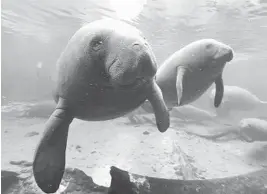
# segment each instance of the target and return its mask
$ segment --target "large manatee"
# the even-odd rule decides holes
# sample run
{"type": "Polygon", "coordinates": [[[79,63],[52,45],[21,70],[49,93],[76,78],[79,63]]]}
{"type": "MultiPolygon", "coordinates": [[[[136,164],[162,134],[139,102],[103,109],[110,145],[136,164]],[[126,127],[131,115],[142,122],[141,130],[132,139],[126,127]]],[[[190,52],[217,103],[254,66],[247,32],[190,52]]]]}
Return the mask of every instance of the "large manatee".
{"type": "Polygon", "coordinates": [[[157,69],[157,65],[155,57],[150,46],[139,30],[132,26],[123,22],[111,19],[103,19],[91,23],[79,29],[69,41],[65,49],[57,62],[56,69],[57,75],[55,81],[54,98],[57,104],[56,108],[48,120],[45,126],[45,130],[36,150],[34,158],[33,167],[34,176],[38,185],[44,192],[49,193],[55,192],[59,187],[65,168],[65,156],[69,127],[74,118],[90,121],[102,121],[117,118],[126,114],[132,111],[138,107],[146,100],[150,102],[153,108],[155,115],[158,129],[162,132],[166,131],[169,126],[169,114],[164,102],[161,91],[155,80],[155,76],[157,69]]]}

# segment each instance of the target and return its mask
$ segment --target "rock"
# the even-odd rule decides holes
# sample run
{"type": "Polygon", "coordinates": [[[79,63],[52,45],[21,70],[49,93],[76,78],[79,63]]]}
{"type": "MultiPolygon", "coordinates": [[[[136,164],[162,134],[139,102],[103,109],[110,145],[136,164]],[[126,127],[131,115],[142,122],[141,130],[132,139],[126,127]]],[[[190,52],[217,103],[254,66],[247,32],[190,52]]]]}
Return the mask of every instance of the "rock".
{"type": "MultiPolygon", "coordinates": [[[[4,194],[14,193],[19,194],[41,194],[43,193],[38,187],[35,182],[32,172],[32,166],[29,166],[30,162],[22,161],[13,161],[9,163],[17,166],[22,169],[18,172],[14,172],[5,170],[1,170],[2,176],[1,182],[2,184],[1,193],[4,194]]],[[[86,175],[83,171],[75,168],[66,168],[60,187],[56,193],[73,194],[104,194],[108,192],[108,188],[102,186],[96,185],[91,177],[86,175]]]]}
{"type": "Polygon", "coordinates": [[[143,134],[144,135],[148,135],[151,134],[147,131],[144,131],[143,134]]]}
{"type": "Polygon", "coordinates": [[[32,162],[30,162],[23,160],[19,160],[21,161],[12,161],[8,162],[12,165],[15,165],[23,167],[28,167],[32,166],[32,162]]]}
{"type": "Polygon", "coordinates": [[[40,132],[38,132],[32,131],[34,132],[30,132],[26,134],[25,133],[25,137],[32,137],[40,134],[38,133],[40,132]]]}
{"type": "MultiPolygon", "coordinates": [[[[66,168],[60,187],[56,193],[59,194],[132,194],[189,194],[203,193],[208,194],[252,194],[267,194],[267,169],[248,174],[232,177],[218,179],[202,180],[179,180],[156,178],[134,174],[120,169],[114,166],[110,168],[111,184],[109,188],[95,184],[90,176],[87,175],[82,171],[76,168],[66,168]]],[[[32,172],[32,166],[29,166],[30,162],[23,161],[19,162],[11,162],[15,165],[19,166],[21,169],[19,173],[5,170],[2,170],[2,186],[1,193],[4,194],[12,193],[21,194],[27,193],[28,194],[39,194],[43,193],[36,184],[32,172]]]]}
{"type": "Polygon", "coordinates": [[[19,174],[15,172],[5,170],[1,170],[1,193],[7,193],[5,192],[9,189],[8,188],[12,187],[13,184],[17,184],[18,180],[19,182],[18,176],[19,174]]]}
{"type": "Polygon", "coordinates": [[[156,178],[145,176],[135,174],[124,171],[116,167],[112,166],[110,172],[112,178],[111,183],[109,190],[109,194],[173,194],[177,193],[182,194],[201,194],[199,193],[208,194],[253,194],[267,194],[267,170],[263,170],[243,175],[218,179],[202,180],[178,180],[170,179],[156,178]]]}

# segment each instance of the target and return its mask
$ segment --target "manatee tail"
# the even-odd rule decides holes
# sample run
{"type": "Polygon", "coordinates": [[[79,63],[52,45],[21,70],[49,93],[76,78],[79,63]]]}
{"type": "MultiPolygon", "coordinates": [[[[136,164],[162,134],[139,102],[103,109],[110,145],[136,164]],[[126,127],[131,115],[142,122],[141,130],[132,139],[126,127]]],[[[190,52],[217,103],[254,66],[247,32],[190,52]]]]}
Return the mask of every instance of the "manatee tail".
{"type": "Polygon", "coordinates": [[[56,108],[50,117],[45,125],[45,129],[42,137],[39,143],[35,152],[33,164],[33,173],[37,184],[43,192],[48,193],[52,193],[56,192],[59,187],[62,178],[64,173],[65,165],[65,153],[66,149],[69,126],[73,119],[73,117],[70,113],[66,106],[64,100],[60,99],[56,108]]]}

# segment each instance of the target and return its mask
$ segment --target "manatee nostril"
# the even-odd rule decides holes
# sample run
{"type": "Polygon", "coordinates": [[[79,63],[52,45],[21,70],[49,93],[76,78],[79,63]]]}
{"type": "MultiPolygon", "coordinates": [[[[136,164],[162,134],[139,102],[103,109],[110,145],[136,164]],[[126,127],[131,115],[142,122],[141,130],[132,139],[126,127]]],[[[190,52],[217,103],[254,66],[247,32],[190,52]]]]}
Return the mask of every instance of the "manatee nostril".
{"type": "Polygon", "coordinates": [[[134,50],[139,51],[143,48],[142,47],[141,44],[137,43],[134,43],[132,46],[134,50]]]}

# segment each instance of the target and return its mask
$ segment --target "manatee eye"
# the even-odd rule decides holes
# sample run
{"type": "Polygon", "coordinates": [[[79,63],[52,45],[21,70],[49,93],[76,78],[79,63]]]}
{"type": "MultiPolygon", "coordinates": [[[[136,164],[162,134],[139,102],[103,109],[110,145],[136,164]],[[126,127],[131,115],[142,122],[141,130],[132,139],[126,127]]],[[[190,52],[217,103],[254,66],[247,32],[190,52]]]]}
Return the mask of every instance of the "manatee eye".
{"type": "Polygon", "coordinates": [[[208,50],[212,48],[212,44],[207,44],[206,46],[206,50],[207,48],[208,50]]]}
{"type": "Polygon", "coordinates": [[[95,51],[98,51],[101,47],[103,43],[103,41],[101,40],[95,40],[97,41],[93,41],[92,45],[92,49],[95,51]]]}
{"type": "Polygon", "coordinates": [[[214,59],[215,54],[216,56],[217,50],[212,43],[210,43],[206,45],[205,48],[205,52],[207,52],[209,56],[213,59],[214,59]]]}

